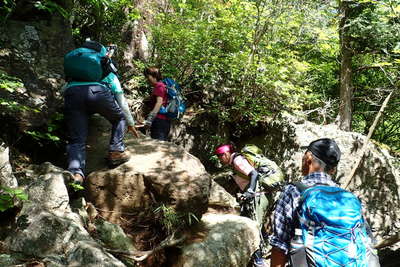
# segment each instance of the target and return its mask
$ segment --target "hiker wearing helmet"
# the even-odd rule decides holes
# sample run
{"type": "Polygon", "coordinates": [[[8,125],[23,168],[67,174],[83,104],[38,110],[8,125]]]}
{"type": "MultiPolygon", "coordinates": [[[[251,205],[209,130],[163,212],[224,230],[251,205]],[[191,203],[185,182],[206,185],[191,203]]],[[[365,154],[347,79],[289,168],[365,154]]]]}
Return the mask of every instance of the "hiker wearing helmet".
{"type": "MultiPolygon", "coordinates": [[[[272,202],[270,193],[265,191],[261,192],[262,188],[258,184],[260,174],[258,170],[260,166],[254,162],[245,157],[246,147],[256,147],[253,145],[245,146],[241,151],[241,153],[236,152],[231,144],[225,144],[217,147],[215,153],[222,164],[231,166],[235,173],[233,177],[240,190],[242,193],[239,199],[241,206],[241,215],[248,217],[256,221],[258,224],[260,231],[261,242],[260,247],[253,255],[253,266],[266,266],[266,262],[262,257],[262,251],[266,247],[263,238],[263,227],[265,214],[268,208],[268,204],[272,202]]],[[[257,155],[257,157],[267,160],[263,155],[257,155]]],[[[269,173],[282,173],[279,171],[272,171],[269,173]]]]}
{"type": "Polygon", "coordinates": [[[154,87],[151,96],[150,104],[152,107],[152,109],[145,121],[145,125],[150,127],[150,132],[151,138],[163,141],[167,141],[171,126],[171,120],[164,114],[159,113],[161,107],[166,105],[168,100],[167,95],[167,89],[165,85],[162,81],[162,77],[161,73],[159,69],[155,67],[150,67],[144,70],[144,74],[149,84],[154,87]]]}
{"type": "Polygon", "coordinates": [[[284,267],[289,260],[291,266],[379,266],[378,262],[374,260],[367,224],[363,217],[361,204],[357,197],[351,193],[341,188],[330,178],[336,171],[341,155],[341,151],[333,139],[324,138],[313,141],[306,148],[302,160],[302,182],[296,182],[286,185],[276,204],[273,223],[273,234],[270,239],[270,244],[272,245],[271,266],[276,267],[284,267]]]}
{"type": "Polygon", "coordinates": [[[231,166],[235,171],[249,177],[249,179],[244,178],[242,175],[234,175],[234,179],[236,183],[239,187],[244,193],[242,197],[243,200],[253,198],[255,195],[256,186],[258,178],[258,173],[252,165],[248,162],[244,156],[240,155],[234,151],[233,145],[228,144],[224,144],[217,147],[215,153],[219,159],[222,164],[231,166]]]}

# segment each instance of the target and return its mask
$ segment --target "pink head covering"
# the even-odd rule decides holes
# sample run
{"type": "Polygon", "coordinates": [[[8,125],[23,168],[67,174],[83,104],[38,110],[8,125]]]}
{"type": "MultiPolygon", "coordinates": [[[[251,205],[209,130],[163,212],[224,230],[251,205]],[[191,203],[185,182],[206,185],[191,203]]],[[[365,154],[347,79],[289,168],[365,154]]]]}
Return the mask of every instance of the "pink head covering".
{"type": "Polygon", "coordinates": [[[215,153],[215,154],[219,155],[220,154],[225,154],[223,153],[228,152],[232,153],[234,150],[232,145],[230,144],[223,144],[225,145],[221,145],[216,148],[215,153]]]}

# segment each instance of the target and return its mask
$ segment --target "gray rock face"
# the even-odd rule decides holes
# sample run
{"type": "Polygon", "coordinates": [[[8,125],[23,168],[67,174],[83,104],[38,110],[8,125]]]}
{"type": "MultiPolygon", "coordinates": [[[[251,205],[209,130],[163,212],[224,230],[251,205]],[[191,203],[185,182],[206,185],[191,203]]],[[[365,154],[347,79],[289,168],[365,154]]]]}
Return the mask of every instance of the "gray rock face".
{"type": "MultiPolygon", "coordinates": [[[[353,166],[365,141],[365,136],[357,133],[340,131],[336,125],[317,125],[288,115],[281,119],[277,119],[265,126],[266,135],[247,141],[261,145],[265,150],[267,155],[281,165],[282,169],[290,180],[299,179],[301,175],[301,159],[305,151],[299,147],[307,145],[312,141],[324,137],[335,139],[341,149],[342,155],[338,168],[338,172],[335,179],[340,185],[350,173],[353,166]]],[[[400,231],[400,214],[399,210],[400,202],[400,159],[393,156],[383,146],[370,142],[366,154],[350,184],[349,189],[361,198],[373,230],[378,239],[400,231]]]]}
{"type": "Polygon", "coordinates": [[[12,172],[12,168],[9,161],[9,150],[1,140],[0,141],[0,186],[6,186],[4,187],[14,188],[18,187],[18,183],[12,172]]]}
{"type": "Polygon", "coordinates": [[[79,216],[76,215],[70,212],[51,212],[38,209],[30,209],[31,214],[21,214],[18,218],[17,222],[19,226],[14,236],[9,238],[8,242],[11,250],[23,252],[24,254],[42,257],[53,254],[63,254],[75,247],[77,240],[89,240],[91,239],[89,235],[81,225],[79,216]]]}
{"type": "Polygon", "coordinates": [[[70,28],[67,21],[60,16],[55,15],[47,20],[40,21],[16,21],[8,20],[5,25],[0,27],[0,64],[1,68],[7,75],[18,78],[22,81],[23,86],[16,88],[12,91],[2,90],[0,97],[8,100],[15,101],[16,108],[8,108],[5,106],[0,107],[3,116],[7,115],[12,118],[14,123],[22,130],[28,129],[45,124],[53,111],[58,109],[62,100],[59,89],[63,83],[63,57],[65,53],[73,48],[73,44],[71,31],[65,30],[70,28]]]}
{"type": "Polygon", "coordinates": [[[69,180],[70,174],[64,170],[56,167],[49,163],[44,163],[34,170],[37,175],[35,180],[32,181],[26,189],[30,200],[23,208],[23,213],[29,214],[28,209],[40,207],[40,209],[52,211],[70,211],[68,191],[65,185],[69,180]]]}
{"type": "Polygon", "coordinates": [[[213,181],[212,180],[208,207],[213,209],[229,211],[230,213],[234,213],[234,212],[239,210],[239,205],[234,197],[227,192],[224,188],[217,183],[213,181]]]}
{"type": "Polygon", "coordinates": [[[123,38],[127,45],[127,48],[124,52],[124,63],[125,67],[128,67],[128,71],[133,71],[137,68],[132,64],[133,59],[140,59],[144,61],[147,61],[150,55],[151,48],[149,45],[148,41],[150,34],[149,28],[150,28],[154,20],[154,16],[156,13],[153,9],[159,6],[159,0],[137,0],[135,3],[135,7],[141,14],[140,18],[132,22],[132,21],[127,22],[122,29],[122,34],[123,38]]]}
{"type": "Polygon", "coordinates": [[[194,236],[204,237],[199,240],[194,237],[192,243],[183,247],[181,255],[173,265],[175,267],[202,267],[206,266],[225,267],[246,267],[251,257],[251,256],[258,247],[260,240],[257,225],[254,221],[244,217],[233,215],[207,214],[201,218],[205,228],[194,233],[194,236]]]}
{"type": "Polygon", "coordinates": [[[69,173],[48,163],[32,168],[27,181],[25,186],[29,197],[28,201],[24,202],[23,207],[16,220],[17,228],[6,239],[7,246],[11,251],[20,252],[26,255],[45,258],[45,261],[51,266],[61,266],[56,263],[64,263],[68,266],[99,266],[100,263],[105,263],[100,266],[125,266],[119,261],[101,247],[89,234],[84,227],[85,223],[83,219],[76,213],[72,212],[69,203],[69,196],[65,185],[69,179],[69,173]]]}
{"type": "Polygon", "coordinates": [[[89,266],[92,267],[100,266],[111,267],[124,267],[125,265],[110,254],[104,251],[104,250],[97,242],[89,241],[78,241],[76,245],[67,258],[68,262],[69,262],[68,266],[71,267],[89,266]]]}

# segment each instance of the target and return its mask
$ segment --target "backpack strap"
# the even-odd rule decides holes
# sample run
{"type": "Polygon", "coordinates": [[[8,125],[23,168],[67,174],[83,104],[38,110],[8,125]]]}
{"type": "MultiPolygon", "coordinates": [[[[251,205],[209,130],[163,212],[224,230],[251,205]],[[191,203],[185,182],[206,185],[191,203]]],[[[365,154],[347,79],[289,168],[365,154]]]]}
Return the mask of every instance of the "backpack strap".
{"type": "Polygon", "coordinates": [[[85,43],[83,43],[82,47],[86,48],[91,49],[99,53],[101,52],[103,46],[99,43],[95,41],[85,41],[85,43]]]}
{"type": "Polygon", "coordinates": [[[310,188],[304,184],[300,182],[291,182],[293,183],[289,183],[295,186],[300,192],[301,194],[308,188],[310,188]]]}
{"type": "Polygon", "coordinates": [[[239,156],[244,156],[239,153],[237,151],[236,154],[235,152],[232,160],[232,164],[234,160],[239,156]]]}
{"type": "MultiPolygon", "coordinates": [[[[304,183],[298,182],[291,182],[293,183],[288,183],[294,185],[299,191],[301,196],[303,195],[304,191],[305,191],[310,188],[320,185],[324,185],[329,186],[328,184],[324,183],[317,183],[310,186],[305,185],[304,183]]],[[[303,205],[303,200],[305,199],[300,198],[300,200],[296,211],[295,212],[297,215],[299,212],[299,210],[302,205],[303,205]]],[[[296,228],[300,227],[300,225],[299,216],[296,216],[296,218],[294,222],[294,224],[296,228]]]]}
{"type": "Polygon", "coordinates": [[[300,182],[291,182],[293,183],[288,183],[293,185],[300,191],[301,195],[306,189],[321,185],[330,186],[329,184],[323,183],[318,183],[311,185],[313,186],[308,186],[300,182]]]}

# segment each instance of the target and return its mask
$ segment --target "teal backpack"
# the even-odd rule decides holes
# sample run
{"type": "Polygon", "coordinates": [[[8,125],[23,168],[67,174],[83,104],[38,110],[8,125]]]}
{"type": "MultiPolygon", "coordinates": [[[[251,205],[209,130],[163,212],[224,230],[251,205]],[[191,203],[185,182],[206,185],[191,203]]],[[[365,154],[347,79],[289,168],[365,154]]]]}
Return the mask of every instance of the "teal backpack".
{"type": "Polygon", "coordinates": [[[377,255],[372,246],[372,242],[367,224],[362,215],[362,207],[359,199],[350,192],[338,187],[319,184],[309,187],[299,183],[294,183],[301,193],[300,203],[298,213],[298,226],[295,230],[295,235],[291,242],[290,253],[289,252],[291,266],[343,267],[374,267],[379,266],[379,261],[377,255]]]}
{"type": "Polygon", "coordinates": [[[117,72],[110,58],[106,56],[107,54],[107,49],[101,44],[97,42],[93,41],[86,41],[81,47],[73,50],[68,53],[64,56],[64,70],[65,76],[67,81],[97,82],[99,82],[111,72],[117,72]]]}

